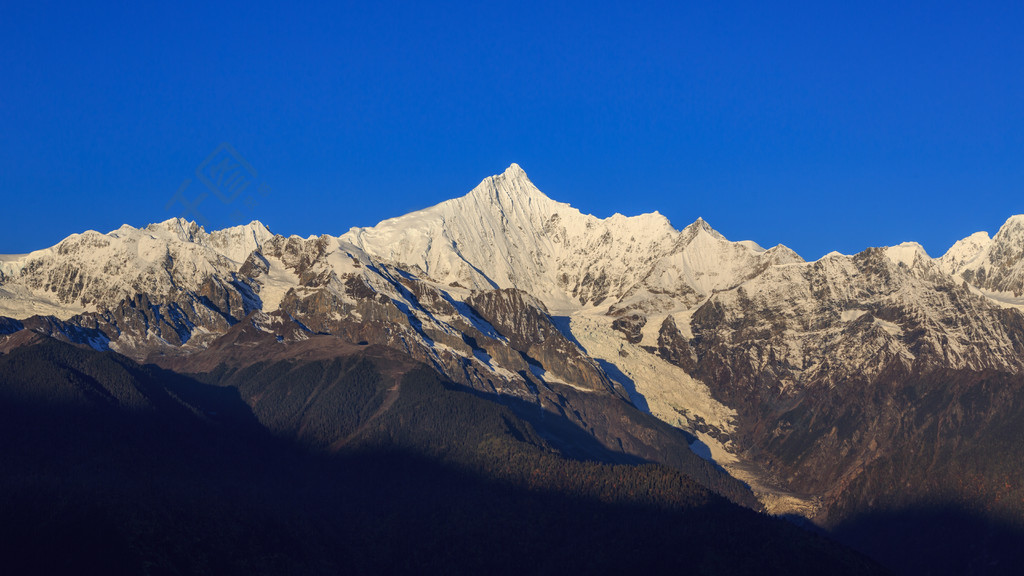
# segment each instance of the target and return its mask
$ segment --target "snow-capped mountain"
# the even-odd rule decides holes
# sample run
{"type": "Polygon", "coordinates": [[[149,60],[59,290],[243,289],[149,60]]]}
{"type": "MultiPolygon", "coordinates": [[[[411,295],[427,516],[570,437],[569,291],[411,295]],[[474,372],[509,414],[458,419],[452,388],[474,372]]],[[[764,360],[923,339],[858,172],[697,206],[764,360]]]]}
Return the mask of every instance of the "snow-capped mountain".
{"type": "Polygon", "coordinates": [[[956,243],[939,261],[944,271],[955,278],[962,279],[971,285],[983,291],[994,300],[1016,307],[1023,302],[1019,300],[1024,294],[1024,215],[1010,217],[991,239],[987,232],[978,232],[956,243]]]}
{"type": "Polygon", "coordinates": [[[6,280],[0,287],[0,313],[16,317],[42,313],[66,319],[78,313],[112,308],[138,294],[170,294],[177,291],[199,291],[211,277],[229,277],[247,257],[273,236],[260,222],[208,233],[193,222],[174,219],[140,229],[126,225],[107,234],[90,231],[69,236],[55,246],[23,255],[0,256],[0,279],[6,280]]]}
{"type": "MultiPolygon", "coordinates": [[[[32,330],[167,366],[200,351],[240,346],[262,333],[287,346],[317,333],[386,346],[432,367],[451,381],[485,393],[562,413],[608,447],[656,461],[662,440],[621,411],[630,404],[688,433],[694,447],[755,487],[772,510],[812,514],[825,509],[895,447],[922,432],[935,415],[906,420],[920,379],[995,373],[1017,379],[1024,371],[1024,319],[1017,307],[1024,288],[1024,217],[1012,217],[993,238],[982,232],[962,240],[937,260],[914,242],[848,256],[834,253],[809,263],[782,245],[766,250],[752,242],[731,242],[700,219],[679,231],[660,213],[599,219],[545,196],[515,163],[502,174],[489,177],[465,196],[341,235],[304,238],[274,235],[259,222],[210,233],[178,218],[139,229],[125,226],[106,234],[88,231],[28,255],[0,256],[0,334],[32,330]]],[[[983,409],[950,397],[960,416],[983,409]]]]}
{"type": "Polygon", "coordinates": [[[616,306],[620,310],[631,307],[658,306],[659,296],[677,297],[692,304],[715,290],[733,286],[769,264],[802,261],[795,253],[781,246],[766,251],[752,242],[730,243],[701,219],[682,231],[673,228],[667,218],[657,213],[628,217],[618,214],[603,220],[541,194],[518,165],[513,164],[502,174],[488,178],[465,196],[404,216],[387,220],[371,228],[354,228],[340,238],[385,261],[397,262],[440,283],[480,289],[517,287],[540,298],[551,310],[572,312],[584,307],[616,306]]]}

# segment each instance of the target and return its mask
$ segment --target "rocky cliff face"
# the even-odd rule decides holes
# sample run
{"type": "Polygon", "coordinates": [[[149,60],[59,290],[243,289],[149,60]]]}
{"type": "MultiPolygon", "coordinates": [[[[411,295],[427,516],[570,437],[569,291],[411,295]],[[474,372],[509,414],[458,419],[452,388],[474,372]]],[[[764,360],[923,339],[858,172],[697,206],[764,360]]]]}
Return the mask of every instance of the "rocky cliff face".
{"type": "Polygon", "coordinates": [[[817,518],[826,522],[831,504],[877,460],[914,450],[912,439],[934,432],[937,421],[949,442],[961,442],[963,430],[952,424],[1000,419],[1007,404],[996,389],[960,385],[977,379],[978,374],[1004,374],[1016,382],[1024,369],[1024,334],[1021,314],[979,294],[976,288],[948,275],[918,247],[905,246],[894,249],[871,249],[855,256],[830,255],[814,263],[775,266],[734,288],[716,293],[692,313],[686,326],[669,317],[660,325],[657,353],[709,385],[716,398],[739,411],[737,437],[747,459],[762,465],[778,486],[818,498],[817,518]],[[947,407],[958,406],[953,417],[947,407]]]}
{"type": "Polygon", "coordinates": [[[544,304],[518,289],[485,291],[473,295],[465,301],[507,339],[509,346],[521,353],[531,372],[547,375],[545,365],[551,371],[550,376],[568,385],[590,391],[613,391],[625,396],[621,389],[617,390],[595,361],[587,356],[552,323],[544,304]]]}

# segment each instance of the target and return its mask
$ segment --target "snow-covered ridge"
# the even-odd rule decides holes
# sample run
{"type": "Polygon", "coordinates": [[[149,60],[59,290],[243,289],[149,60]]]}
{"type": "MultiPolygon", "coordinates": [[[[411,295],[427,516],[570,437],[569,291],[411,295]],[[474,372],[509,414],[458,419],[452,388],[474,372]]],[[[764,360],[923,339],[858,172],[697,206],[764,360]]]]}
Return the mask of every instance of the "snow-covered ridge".
{"type": "MultiPolygon", "coordinates": [[[[350,257],[338,259],[339,267],[354,258],[387,261],[456,291],[517,287],[540,298],[553,313],[565,315],[581,309],[598,309],[617,314],[636,312],[657,317],[694,309],[714,293],[739,286],[773,266],[811,265],[783,245],[766,250],[752,241],[730,242],[701,218],[679,231],[660,213],[599,218],[552,199],[537,189],[520,166],[513,164],[501,174],[488,177],[466,195],[366,228],[354,228],[339,238],[321,237],[344,248],[350,257]]],[[[275,237],[260,221],[208,233],[195,223],[176,218],[139,228],[126,225],[106,234],[90,231],[71,235],[53,247],[21,255],[0,255],[0,315],[19,317],[34,314],[54,314],[63,318],[109,304],[137,292],[162,293],[172,286],[193,290],[209,276],[235,273],[250,254],[275,237]]],[[[918,243],[909,242],[882,250],[891,262],[918,269],[935,269],[1004,300],[1024,296],[1024,216],[1013,216],[993,238],[982,231],[956,243],[942,258],[932,260],[918,243]]],[[[273,287],[267,303],[274,306],[296,279],[280,261],[265,279],[273,287]]],[[[817,262],[851,258],[833,252],[817,262]]]]}
{"type": "Polygon", "coordinates": [[[918,242],[905,242],[898,245],[885,248],[886,256],[893,262],[897,264],[902,264],[908,267],[912,267],[919,260],[926,261],[931,259],[923,247],[918,242]]]}
{"type": "Polygon", "coordinates": [[[78,245],[89,243],[103,249],[99,257],[108,255],[120,245],[143,243],[146,247],[161,244],[193,244],[207,248],[222,256],[241,262],[252,252],[273,236],[269,229],[259,221],[254,221],[247,225],[236,226],[208,233],[196,223],[179,218],[174,218],[152,224],[142,228],[135,228],[127,224],[105,234],[92,230],[71,234],[54,246],[25,254],[13,255],[0,255],[0,272],[9,277],[17,276],[30,262],[71,252],[78,245]]]}
{"type": "MultiPolygon", "coordinates": [[[[361,258],[391,262],[456,291],[516,287],[536,296],[557,315],[596,308],[618,314],[636,311],[662,320],[666,314],[692,310],[714,293],[741,285],[773,266],[811,265],[782,245],[766,250],[752,241],[730,242],[701,218],[679,231],[660,213],[599,218],[552,199],[537,189],[520,166],[513,164],[501,174],[488,177],[466,195],[366,228],[354,228],[339,238],[321,237],[351,253],[338,264],[361,258]]],[[[193,289],[208,276],[234,273],[250,254],[275,237],[260,221],[208,233],[194,222],[176,218],[141,228],[126,225],[104,235],[94,231],[73,234],[53,247],[22,255],[0,255],[0,315],[55,314],[64,318],[137,292],[161,293],[173,286],[193,289]]],[[[1024,288],[1024,215],[1010,218],[993,239],[982,231],[956,243],[941,259],[931,259],[919,244],[911,242],[883,249],[892,263],[933,268],[1000,297],[1020,297],[1024,288]]],[[[297,279],[279,262],[265,279],[273,286],[267,302],[273,307],[297,279]]],[[[832,253],[817,262],[851,257],[832,253]]]]}
{"type": "Polygon", "coordinates": [[[567,204],[554,201],[537,189],[518,165],[512,164],[503,174],[487,178],[465,196],[367,228],[354,228],[340,238],[376,257],[408,266],[439,282],[476,289],[518,287],[541,298],[550,309],[567,312],[588,306],[611,306],[627,298],[637,299],[645,294],[706,293],[718,288],[734,285],[744,277],[743,268],[756,267],[762,258],[779,258],[779,252],[789,252],[780,260],[799,261],[799,257],[783,248],[770,255],[754,242],[731,243],[700,219],[681,231],[674,229],[666,217],[656,212],[632,217],[616,214],[606,219],[584,214],[567,204]]]}
{"type": "Polygon", "coordinates": [[[1003,293],[995,301],[1002,301],[1007,294],[1018,299],[1024,295],[1024,215],[1017,215],[1009,218],[992,238],[987,232],[978,232],[956,243],[938,261],[940,266],[945,273],[988,293],[1003,293]]]}
{"type": "Polygon", "coordinates": [[[274,236],[260,221],[208,233],[194,222],[174,218],[141,228],[125,225],[106,234],[94,231],[72,234],[52,247],[17,256],[0,256],[0,315],[21,318],[37,314],[52,315],[65,319],[80,313],[116,306],[119,302],[136,294],[166,294],[173,288],[195,290],[210,277],[229,274],[235,271],[250,254],[274,236]]]}

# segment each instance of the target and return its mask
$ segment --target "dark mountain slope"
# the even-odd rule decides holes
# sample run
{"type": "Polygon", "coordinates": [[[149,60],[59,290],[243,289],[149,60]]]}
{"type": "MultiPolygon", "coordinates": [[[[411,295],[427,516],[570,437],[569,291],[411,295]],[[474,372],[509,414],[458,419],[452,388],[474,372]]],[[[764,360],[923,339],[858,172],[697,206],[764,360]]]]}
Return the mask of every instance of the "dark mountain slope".
{"type": "MultiPolygon", "coordinates": [[[[811,533],[731,504],[673,470],[657,465],[629,466],[566,460],[511,410],[440,382],[433,371],[414,367],[399,377],[400,394],[383,413],[394,380],[380,376],[395,367],[370,352],[350,354],[326,362],[348,376],[334,380],[335,400],[355,406],[338,420],[357,434],[332,455],[332,444],[306,433],[281,426],[269,434],[232,387],[214,387],[153,367],[139,366],[122,357],[46,340],[0,355],[0,434],[3,438],[0,501],[5,520],[0,529],[0,562],[8,573],[115,573],[168,574],[213,573],[432,573],[436,572],[541,573],[635,571],[725,574],[757,572],[796,573],[871,573],[877,571],[869,562],[811,533]]],[[[313,362],[306,381],[315,381],[320,368],[313,362]]]]}
{"type": "Polygon", "coordinates": [[[905,390],[915,394],[913,408],[907,410],[903,433],[882,449],[882,455],[850,482],[832,511],[830,526],[838,536],[905,574],[1016,574],[1024,564],[1024,459],[1020,444],[1024,436],[1024,394],[1018,377],[989,373],[970,374],[938,373],[908,381],[905,390]]]}
{"type": "Polygon", "coordinates": [[[468,440],[456,438],[463,427],[472,425],[463,418],[496,422],[521,421],[534,445],[570,458],[622,464],[657,462],[681,471],[717,493],[741,505],[758,510],[760,506],[747,487],[714,464],[698,457],[689,447],[691,436],[639,410],[618,396],[581,391],[570,386],[551,384],[553,401],[538,404],[503,395],[483,392],[461,385],[445,383],[446,394],[424,399],[422,406],[413,406],[402,384],[406,373],[428,371],[419,377],[437,379],[441,377],[397,350],[377,345],[357,346],[331,335],[311,335],[297,341],[279,341],[273,334],[255,330],[241,323],[205,350],[186,357],[168,357],[159,360],[166,367],[188,372],[197,379],[210,384],[236,388],[263,424],[275,433],[320,448],[336,450],[349,445],[359,446],[361,438],[384,427],[390,436],[399,428],[415,430],[409,422],[393,423],[389,412],[416,413],[421,443],[440,433],[443,437],[433,441],[451,450],[468,440]],[[473,404],[484,416],[470,412],[452,413],[450,407],[468,402],[461,395],[473,396],[473,404]],[[456,432],[440,432],[442,427],[456,432]]]}

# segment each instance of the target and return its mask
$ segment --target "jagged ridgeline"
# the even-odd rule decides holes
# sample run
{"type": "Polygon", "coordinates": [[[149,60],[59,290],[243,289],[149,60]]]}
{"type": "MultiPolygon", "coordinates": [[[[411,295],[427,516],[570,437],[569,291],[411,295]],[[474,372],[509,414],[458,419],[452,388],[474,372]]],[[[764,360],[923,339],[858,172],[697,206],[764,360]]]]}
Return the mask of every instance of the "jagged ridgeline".
{"type": "MultiPolygon", "coordinates": [[[[733,504],[814,522],[903,572],[1006,571],[1019,560],[1018,547],[1003,544],[1019,537],[1024,513],[1024,463],[1016,455],[1024,377],[1024,217],[1011,217],[996,235],[973,234],[936,259],[913,243],[806,262],[787,247],[729,241],[701,219],[678,231],[660,213],[599,219],[546,197],[515,164],[458,199],[335,237],[282,237],[258,223],[211,232],[183,220],[72,235],[51,249],[0,258],[0,350],[11,353],[43,345],[40,336],[91,349],[103,356],[235,394],[250,412],[247,425],[333,463],[366,446],[387,446],[516,489],[596,495],[560,476],[573,470],[601,485],[601,474],[678,473],[733,504]],[[424,402],[420,411],[404,408],[407,375],[432,375],[446,402],[424,402]],[[490,427],[497,440],[474,437],[469,424],[490,427]],[[422,426],[431,431],[422,442],[405,437],[422,426]],[[362,385],[376,369],[381,385],[362,385]],[[500,468],[504,453],[520,464],[500,468]]],[[[687,505],[655,490],[657,506],[685,509],[687,505]]],[[[74,383],[79,376],[66,370],[56,379],[74,383]]]]}

